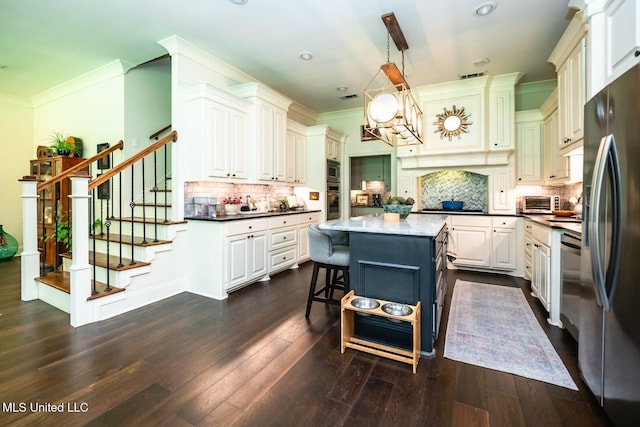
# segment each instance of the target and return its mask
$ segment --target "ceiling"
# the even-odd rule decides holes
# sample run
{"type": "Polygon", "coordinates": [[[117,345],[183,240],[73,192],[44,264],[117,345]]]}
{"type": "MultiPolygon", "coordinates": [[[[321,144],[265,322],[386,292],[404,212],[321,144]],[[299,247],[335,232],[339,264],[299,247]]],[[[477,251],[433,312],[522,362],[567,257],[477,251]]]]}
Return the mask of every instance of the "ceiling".
{"type": "MultiPolygon", "coordinates": [[[[456,80],[462,75],[484,71],[491,75],[519,72],[526,73],[521,83],[555,78],[554,68],[546,61],[569,21],[568,0],[496,0],[497,9],[483,18],[473,14],[474,8],[487,0],[301,0],[249,0],[242,6],[226,0],[150,1],[111,0],[107,2],[92,0],[65,0],[44,2],[33,0],[0,0],[0,94],[28,98],[117,59],[137,65],[168,53],[157,42],[173,35],[178,35],[318,113],[361,107],[362,93],[387,57],[387,32],[380,15],[394,11],[409,46],[405,53],[405,74],[412,87],[456,80]],[[301,52],[312,52],[313,59],[305,62],[298,57],[301,52]],[[485,66],[473,65],[478,58],[490,59],[485,66]],[[358,94],[356,99],[340,100],[341,95],[358,94]],[[340,85],[348,88],[343,92],[336,90],[340,85]]],[[[401,56],[391,40],[391,60],[401,66],[401,56]]]]}

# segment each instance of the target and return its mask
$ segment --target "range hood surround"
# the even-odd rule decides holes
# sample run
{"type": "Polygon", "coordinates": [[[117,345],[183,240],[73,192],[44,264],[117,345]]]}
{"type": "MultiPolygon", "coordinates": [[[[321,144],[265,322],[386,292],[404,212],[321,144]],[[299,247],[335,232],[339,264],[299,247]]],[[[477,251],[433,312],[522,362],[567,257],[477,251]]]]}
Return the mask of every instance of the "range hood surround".
{"type": "Polygon", "coordinates": [[[402,169],[450,167],[508,165],[512,160],[515,150],[515,86],[522,77],[521,72],[498,76],[487,76],[416,88],[424,115],[424,144],[420,146],[398,148],[398,158],[402,169]],[[438,132],[438,115],[442,115],[443,111],[452,110],[454,105],[458,109],[463,108],[469,116],[470,125],[462,132],[450,140],[438,132]]]}
{"type": "Polygon", "coordinates": [[[488,204],[489,176],[480,173],[457,169],[447,169],[432,172],[421,176],[418,179],[420,196],[420,209],[437,210],[442,208],[441,202],[445,200],[458,200],[464,202],[463,210],[479,210],[483,212],[488,212],[488,204]]]}

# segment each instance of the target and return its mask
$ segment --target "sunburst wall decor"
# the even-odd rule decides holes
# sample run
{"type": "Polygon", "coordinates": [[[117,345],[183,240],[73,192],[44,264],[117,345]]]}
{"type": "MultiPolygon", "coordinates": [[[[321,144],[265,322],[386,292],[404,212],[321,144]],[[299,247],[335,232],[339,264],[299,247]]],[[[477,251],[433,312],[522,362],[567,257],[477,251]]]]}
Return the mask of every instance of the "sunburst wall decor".
{"type": "Polygon", "coordinates": [[[464,106],[459,109],[454,105],[451,110],[447,110],[447,108],[443,108],[444,112],[436,115],[437,120],[433,123],[436,127],[435,133],[440,133],[440,139],[448,138],[450,142],[454,136],[461,140],[461,133],[468,133],[467,127],[473,123],[467,120],[471,114],[465,112],[464,106]]]}

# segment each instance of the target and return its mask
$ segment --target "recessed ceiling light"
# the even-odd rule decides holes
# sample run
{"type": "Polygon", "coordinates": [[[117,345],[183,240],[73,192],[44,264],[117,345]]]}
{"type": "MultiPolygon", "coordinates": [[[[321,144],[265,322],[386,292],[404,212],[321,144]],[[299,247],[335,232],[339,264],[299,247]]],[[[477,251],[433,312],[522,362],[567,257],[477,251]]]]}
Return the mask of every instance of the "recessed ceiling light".
{"type": "Polygon", "coordinates": [[[347,89],[347,87],[343,85],[341,85],[336,87],[336,90],[340,92],[345,92],[347,89]]]}
{"type": "Polygon", "coordinates": [[[485,16],[489,14],[494,11],[497,7],[497,4],[494,2],[486,2],[477,6],[474,10],[474,15],[479,16],[485,16]]]}
{"type": "Polygon", "coordinates": [[[248,0],[228,0],[232,3],[238,5],[242,5],[246,4],[248,0]]]}
{"type": "Polygon", "coordinates": [[[307,61],[312,59],[313,57],[312,53],[310,52],[303,52],[298,56],[303,60],[307,60],[307,61]]]}
{"type": "Polygon", "coordinates": [[[483,57],[484,58],[479,58],[474,61],[473,60],[473,65],[480,67],[485,65],[489,63],[489,58],[483,57]]]}

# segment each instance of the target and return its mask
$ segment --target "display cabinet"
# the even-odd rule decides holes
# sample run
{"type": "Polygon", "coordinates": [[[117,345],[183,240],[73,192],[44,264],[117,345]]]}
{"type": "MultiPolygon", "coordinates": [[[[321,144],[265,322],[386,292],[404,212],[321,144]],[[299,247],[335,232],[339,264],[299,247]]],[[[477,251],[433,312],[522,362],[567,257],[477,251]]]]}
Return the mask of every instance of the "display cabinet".
{"type": "MultiPolygon", "coordinates": [[[[55,239],[46,239],[54,234],[56,210],[59,214],[58,221],[64,221],[70,223],[70,202],[68,197],[70,193],[70,181],[66,179],[44,189],[38,196],[37,214],[38,222],[38,247],[41,254],[41,262],[55,269],[61,264],[60,255],[68,250],[63,243],[56,244],[55,239]]],[[[82,158],[62,156],[35,159],[30,161],[30,174],[40,181],[44,182],[72,167],[82,162],[82,158]]],[[[84,168],[84,172],[89,170],[84,168]]]]}

